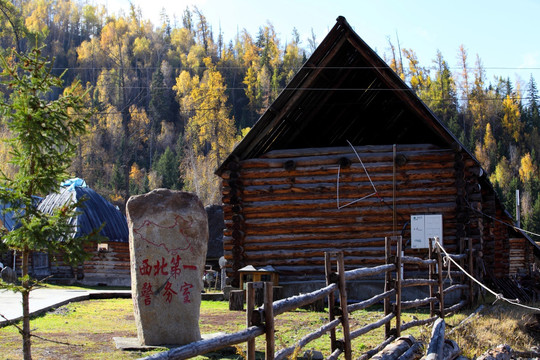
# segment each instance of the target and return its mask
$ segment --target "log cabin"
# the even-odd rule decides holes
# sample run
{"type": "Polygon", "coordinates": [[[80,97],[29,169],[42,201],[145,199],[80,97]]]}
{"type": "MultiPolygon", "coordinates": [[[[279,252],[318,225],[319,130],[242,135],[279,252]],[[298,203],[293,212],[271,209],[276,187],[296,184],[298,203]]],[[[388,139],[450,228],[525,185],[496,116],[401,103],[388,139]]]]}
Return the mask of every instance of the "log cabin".
{"type": "MultiPolygon", "coordinates": [[[[417,226],[419,219],[434,221],[429,230],[439,234],[446,249],[454,253],[466,252],[464,239],[472,239],[475,255],[484,265],[487,274],[496,278],[509,276],[519,271],[527,271],[539,259],[540,247],[524,233],[512,227],[513,220],[504,209],[479,162],[474,157],[386,63],[357,35],[343,17],[339,17],[336,24],[300,70],[216,171],[222,180],[222,195],[226,228],[224,232],[224,255],[228,262],[227,273],[234,286],[238,286],[238,270],[249,264],[257,268],[270,265],[277,270],[284,297],[320,286],[324,278],[324,251],[344,251],[346,267],[351,268],[380,265],[385,262],[384,237],[402,235],[406,246],[405,254],[421,256],[427,252],[424,245],[415,246],[418,234],[426,235],[427,228],[417,226]]],[[[353,289],[353,296],[361,298],[369,283],[353,289]]]]}
{"type": "Polygon", "coordinates": [[[75,269],[63,262],[61,254],[33,253],[30,263],[31,275],[38,278],[52,275],[51,281],[66,283],[72,283],[76,281],[82,285],[95,286],[130,286],[131,282],[130,272],[129,235],[126,218],[119,209],[89,187],[79,178],[72,181],[64,183],[59,192],[47,195],[38,205],[38,209],[45,213],[51,213],[55,209],[71,201],[80,201],[84,199],[76,217],[71,220],[72,224],[77,227],[77,231],[73,236],[77,237],[83,234],[88,234],[104,225],[100,233],[104,238],[103,243],[87,243],[84,250],[92,256],[75,269]]]}

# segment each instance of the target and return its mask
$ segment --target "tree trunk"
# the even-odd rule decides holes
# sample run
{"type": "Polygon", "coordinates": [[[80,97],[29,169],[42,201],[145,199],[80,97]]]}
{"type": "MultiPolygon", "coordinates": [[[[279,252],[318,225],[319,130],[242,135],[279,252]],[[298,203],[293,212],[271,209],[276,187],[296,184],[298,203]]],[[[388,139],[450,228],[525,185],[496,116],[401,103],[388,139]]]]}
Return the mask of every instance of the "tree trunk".
{"type": "Polygon", "coordinates": [[[383,349],[372,357],[372,360],[394,360],[398,358],[408,350],[416,341],[412,335],[401,337],[397,339],[392,343],[388,345],[383,349]]]}
{"type": "Polygon", "coordinates": [[[444,339],[445,335],[445,323],[444,319],[440,318],[435,321],[432,329],[432,333],[430,343],[429,343],[426,356],[424,358],[427,360],[443,360],[444,339]]]}
{"type": "Polygon", "coordinates": [[[29,259],[29,255],[30,251],[26,249],[22,251],[22,274],[23,280],[22,284],[23,288],[22,295],[23,317],[23,330],[22,334],[23,340],[23,354],[24,360],[31,360],[31,337],[30,322],[29,303],[30,285],[28,279],[24,278],[28,275],[29,259]]]}
{"type": "Polygon", "coordinates": [[[243,290],[233,290],[230,292],[229,303],[229,310],[234,311],[242,311],[244,307],[245,291],[243,290]]]}

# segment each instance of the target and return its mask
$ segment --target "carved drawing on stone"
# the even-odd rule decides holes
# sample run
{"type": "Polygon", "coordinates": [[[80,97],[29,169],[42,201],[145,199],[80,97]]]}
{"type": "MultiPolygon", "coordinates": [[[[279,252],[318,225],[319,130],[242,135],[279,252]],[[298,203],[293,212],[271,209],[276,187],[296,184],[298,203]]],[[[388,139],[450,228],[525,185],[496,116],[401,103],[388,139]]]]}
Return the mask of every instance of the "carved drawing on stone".
{"type": "MultiPolygon", "coordinates": [[[[166,224],[160,225],[146,219],[141,226],[133,229],[133,233],[142,240],[146,242],[150,245],[159,248],[161,247],[171,256],[158,258],[152,264],[148,258],[143,258],[141,263],[138,268],[141,276],[150,278],[160,276],[167,276],[166,280],[154,293],[160,294],[165,298],[165,302],[170,303],[175,295],[181,296],[184,303],[190,303],[191,290],[194,286],[186,281],[182,281],[181,275],[183,271],[197,271],[197,265],[183,263],[180,253],[191,250],[191,242],[188,234],[184,230],[192,225],[192,219],[186,220],[180,215],[174,214],[174,223],[171,225],[166,224]],[[163,242],[158,243],[146,237],[146,234],[152,233],[152,227],[158,228],[160,233],[164,235],[164,231],[170,231],[174,234],[180,234],[178,243],[175,248],[169,249],[167,244],[163,242]],[[173,287],[173,280],[180,280],[179,286],[173,287]]],[[[144,299],[144,304],[147,306],[151,304],[153,292],[151,280],[143,283],[140,293],[144,299]]]]}
{"type": "Polygon", "coordinates": [[[163,189],[159,189],[146,194],[130,198],[127,206],[129,226],[133,299],[139,340],[142,345],[186,344],[201,339],[198,325],[202,285],[202,276],[204,269],[208,238],[208,229],[206,213],[199,199],[193,194],[163,189]]]}

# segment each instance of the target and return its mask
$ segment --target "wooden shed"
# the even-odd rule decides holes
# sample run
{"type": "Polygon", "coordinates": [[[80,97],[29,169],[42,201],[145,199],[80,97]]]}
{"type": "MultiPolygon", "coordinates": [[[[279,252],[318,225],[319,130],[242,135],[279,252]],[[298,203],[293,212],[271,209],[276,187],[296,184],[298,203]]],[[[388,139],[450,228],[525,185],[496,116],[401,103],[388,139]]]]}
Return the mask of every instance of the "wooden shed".
{"type": "Polygon", "coordinates": [[[104,224],[101,234],[107,239],[101,244],[89,243],[86,247],[86,251],[93,255],[75,270],[62,261],[62,254],[41,254],[41,259],[36,259],[36,253],[33,257],[32,267],[34,276],[54,275],[52,279],[58,281],[71,282],[76,280],[80,283],[86,285],[130,286],[131,282],[130,271],[129,236],[126,218],[119,209],[109,202],[79,179],[75,179],[68,183],[64,183],[59,192],[50,194],[43,199],[38,206],[39,211],[47,213],[71,201],[79,201],[84,198],[82,207],[77,210],[81,213],[71,221],[77,228],[77,232],[74,236],[90,233],[104,224]]]}
{"type": "Polygon", "coordinates": [[[470,238],[487,271],[495,277],[505,277],[517,271],[527,271],[540,254],[538,246],[522,233],[509,226],[513,221],[503,208],[479,163],[400,78],[352,29],[343,17],[338,17],[337,23],[288,85],[215,173],[223,179],[223,198],[226,229],[224,233],[224,251],[233,285],[238,285],[238,270],[249,264],[257,268],[271,265],[280,275],[280,285],[293,289],[286,293],[301,291],[301,286],[312,281],[322,281],[324,272],[324,251],[339,250],[344,252],[346,265],[352,268],[378,265],[384,262],[384,237],[402,234],[408,244],[407,253],[421,255],[426,249],[412,249],[411,235],[418,229],[412,229],[411,222],[425,215],[441,216],[441,234],[444,245],[449,251],[461,253],[460,238],[470,238]]]}

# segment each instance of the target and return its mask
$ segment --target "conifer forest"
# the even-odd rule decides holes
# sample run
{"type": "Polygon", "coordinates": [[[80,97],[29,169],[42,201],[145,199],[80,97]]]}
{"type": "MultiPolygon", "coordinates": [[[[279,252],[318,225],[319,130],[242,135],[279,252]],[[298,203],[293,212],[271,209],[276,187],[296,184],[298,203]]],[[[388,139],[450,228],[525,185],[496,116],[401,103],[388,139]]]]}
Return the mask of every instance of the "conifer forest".
{"type": "MultiPolygon", "coordinates": [[[[8,60],[13,58],[12,51],[27,52],[36,47],[42,47],[42,53],[51,60],[52,71],[57,75],[63,74],[63,88],[57,88],[53,96],[58,96],[78,80],[81,94],[89,89],[85,99],[86,108],[93,110],[88,131],[78,139],[77,153],[68,172],[73,176],[83,178],[89,186],[122,209],[130,196],[161,187],[196,192],[205,205],[221,203],[220,182],[214,171],[278,95],[322,40],[313,35],[304,43],[294,27],[286,42],[279,38],[271,22],[263,23],[255,35],[240,29],[226,41],[217,24],[210,24],[198,7],[185,8],[180,18],[169,18],[164,10],[159,24],[151,23],[134,4],[122,14],[111,14],[105,6],[76,0],[0,0],[0,54],[8,60]]],[[[387,48],[380,55],[401,77],[434,113],[479,160],[508,212],[515,216],[516,189],[520,192],[521,227],[533,233],[540,233],[540,98],[534,76],[519,80],[495,76],[488,78],[479,55],[471,55],[464,44],[452,54],[442,54],[435,48],[431,64],[421,64],[414,51],[405,44],[396,45],[389,37],[387,48]]],[[[0,141],[0,169],[7,175],[16,171],[9,162],[11,155],[6,144],[0,141]]],[[[11,138],[3,118],[0,124],[0,139],[11,138]]],[[[13,89],[0,86],[0,101],[6,101],[13,89]]],[[[540,237],[530,235],[539,242],[540,237]]]]}

